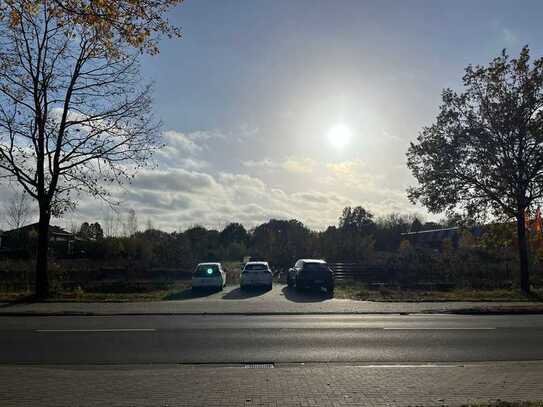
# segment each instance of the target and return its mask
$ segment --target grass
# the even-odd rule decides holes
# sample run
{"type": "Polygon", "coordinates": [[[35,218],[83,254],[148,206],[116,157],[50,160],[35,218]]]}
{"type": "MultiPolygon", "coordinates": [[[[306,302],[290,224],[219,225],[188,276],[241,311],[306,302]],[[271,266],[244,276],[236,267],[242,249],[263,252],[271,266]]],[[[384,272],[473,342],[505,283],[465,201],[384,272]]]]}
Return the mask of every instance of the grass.
{"type": "MultiPolygon", "coordinates": [[[[87,292],[81,289],[76,289],[72,291],[53,292],[47,300],[52,302],[56,301],[77,302],[138,302],[161,301],[173,300],[187,298],[190,293],[190,281],[185,282],[176,282],[166,289],[154,290],[143,292],[87,292]]],[[[28,292],[0,292],[0,302],[33,301],[32,293],[28,292]]]]}
{"type": "MultiPolygon", "coordinates": [[[[353,282],[336,283],[335,298],[365,301],[400,302],[469,301],[503,302],[518,301],[523,302],[534,301],[543,303],[543,290],[535,290],[531,296],[527,297],[516,290],[467,290],[435,291],[405,290],[390,288],[369,289],[365,284],[353,282]]],[[[177,281],[175,282],[160,282],[146,286],[141,286],[136,283],[128,284],[107,284],[86,290],[79,288],[73,290],[55,291],[48,301],[95,302],[126,302],[182,300],[194,297],[190,291],[191,281],[177,281]]],[[[32,301],[31,292],[0,292],[0,302],[32,301]]],[[[228,285],[239,285],[239,273],[229,272],[228,277],[228,285]]],[[[238,265],[232,265],[232,270],[237,269],[238,265]]]]}
{"type": "Polygon", "coordinates": [[[543,301],[543,290],[535,290],[531,296],[525,296],[516,290],[496,289],[498,290],[477,290],[459,289],[448,291],[440,291],[406,290],[390,288],[370,289],[362,283],[351,282],[353,283],[337,283],[335,291],[335,298],[339,298],[370,301],[387,301],[410,302],[441,301],[528,301],[543,301]]]}
{"type": "MultiPolygon", "coordinates": [[[[193,297],[190,291],[191,284],[190,279],[186,281],[166,282],[157,281],[151,284],[147,287],[140,285],[136,282],[124,282],[120,281],[108,282],[98,282],[93,288],[86,290],[79,288],[72,290],[54,290],[47,301],[86,302],[139,302],[166,301],[187,299],[193,297]]],[[[32,293],[27,291],[0,291],[0,302],[32,301],[33,297],[32,293]]],[[[240,272],[241,266],[241,262],[223,262],[222,264],[227,274],[227,284],[232,285],[239,285],[240,272]]]]}
{"type": "Polygon", "coordinates": [[[465,407],[522,407],[543,407],[543,401],[530,401],[514,402],[498,401],[494,403],[477,403],[473,404],[465,405],[465,407]]]}

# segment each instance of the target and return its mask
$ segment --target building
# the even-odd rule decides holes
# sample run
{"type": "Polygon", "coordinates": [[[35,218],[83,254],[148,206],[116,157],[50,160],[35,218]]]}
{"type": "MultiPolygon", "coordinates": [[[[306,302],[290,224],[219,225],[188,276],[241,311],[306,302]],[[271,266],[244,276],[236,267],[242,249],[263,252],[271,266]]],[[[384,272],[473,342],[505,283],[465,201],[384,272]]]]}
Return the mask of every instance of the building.
{"type": "Polygon", "coordinates": [[[407,240],[412,246],[417,247],[431,248],[432,249],[441,250],[443,246],[443,241],[450,241],[454,247],[458,247],[458,243],[460,239],[460,231],[459,227],[453,227],[449,228],[435,229],[403,233],[401,235],[402,240],[407,240]]]}
{"type": "MultiPolygon", "coordinates": [[[[17,229],[13,229],[2,233],[0,239],[0,255],[12,257],[26,257],[32,255],[37,245],[38,227],[38,223],[33,223],[17,229]]],[[[73,250],[73,245],[76,238],[74,234],[68,232],[57,226],[49,225],[49,248],[52,253],[59,256],[70,255],[73,250]]]]}

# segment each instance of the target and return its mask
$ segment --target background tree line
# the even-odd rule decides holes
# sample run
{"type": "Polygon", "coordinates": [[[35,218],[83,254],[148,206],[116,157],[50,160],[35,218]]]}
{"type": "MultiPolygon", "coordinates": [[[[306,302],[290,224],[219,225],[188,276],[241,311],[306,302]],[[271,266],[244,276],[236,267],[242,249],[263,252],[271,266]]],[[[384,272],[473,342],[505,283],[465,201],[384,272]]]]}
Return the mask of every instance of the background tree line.
{"type": "MultiPolygon", "coordinates": [[[[496,288],[518,286],[518,255],[514,222],[478,225],[472,220],[454,215],[437,222],[427,222],[415,215],[392,214],[376,217],[363,207],[345,207],[337,224],[320,231],[312,230],[296,219],[282,220],[272,219],[249,230],[239,223],[230,223],[221,230],[209,229],[202,226],[193,226],[183,231],[167,232],[156,229],[149,220],[141,230],[138,225],[136,212],[132,210],[118,221],[119,236],[108,235],[99,222],[85,222],[72,230],[76,236],[72,252],[67,256],[52,256],[51,261],[54,265],[53,280],[88,281],[112,278],[136,279],[186,278],[196,264],[204,261],[241,262],[246,256],[269,261],[275,271],[287,270],[299,258],[323,258],[330,262],[355,262],[370,266],[379,266],[385,274],[379,278],[407,287],[439,282],[460,287],[481,288],[496,288]],[[459,225],[454,238],[435,239],[431,245],[419,245],[405,238],[402,233],[445,228],[459,225]]],[[[543,243],[540,233],[532,233],[530,237],[530,250],[535,284],[542,284],[541,261],[543,257],[543,243]]],[[[25,242],[26,258],[33,259],[36,243],[25,242]]],[[[29,269],[23,274],[33,273],[29,269]]]]}

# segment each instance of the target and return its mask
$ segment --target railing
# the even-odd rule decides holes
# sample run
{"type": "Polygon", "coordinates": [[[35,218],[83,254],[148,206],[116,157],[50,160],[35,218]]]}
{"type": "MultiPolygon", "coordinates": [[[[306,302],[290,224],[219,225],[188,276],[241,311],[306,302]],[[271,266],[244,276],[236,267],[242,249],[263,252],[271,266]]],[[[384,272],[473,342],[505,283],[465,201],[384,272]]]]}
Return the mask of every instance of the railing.
{"type": "Polygon", "coordinates": [[[396,276],[395,271],[386,266],[378,265],[369,265],[361,263],[347,262],[329,263],[334,273],[334,277],[337,281],[352,280],[367,283],[387,283],[395,280],[396,276]]]}

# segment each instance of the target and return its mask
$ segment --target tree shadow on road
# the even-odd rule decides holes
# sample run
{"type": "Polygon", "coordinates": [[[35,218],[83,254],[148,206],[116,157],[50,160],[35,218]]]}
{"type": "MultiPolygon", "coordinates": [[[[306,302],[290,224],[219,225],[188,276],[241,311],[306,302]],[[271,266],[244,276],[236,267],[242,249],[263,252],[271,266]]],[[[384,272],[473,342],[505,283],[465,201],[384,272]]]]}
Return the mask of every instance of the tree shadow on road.
{"type": "Polygon", "coordinates": [[[264,294],[270,290],[259,288],[245,289],[241,290],[239,287],[223,295],[222,298],[228,300],[236,300],[252,298],[264,294]]]}
{"type": "Polygon", "coordinates": [[[286,299],[290,301],[303,303],[304,302],[321,302],[326,300],[332,298],[329,293],[317,289],[300,291],[296,289],[286,286],[282,288],[282,292],[286,299]]]}
{"type": "Polygon", "coordinates": [[[176,300],[187,300],[206,297],[211,295],[217,292],[216,288],[212,290],[210,289],[205,289],[193,290],[192,288],[188,288],[183,290],[174,292],[167,294],[164,298],[165,301],[176,300]]]}

